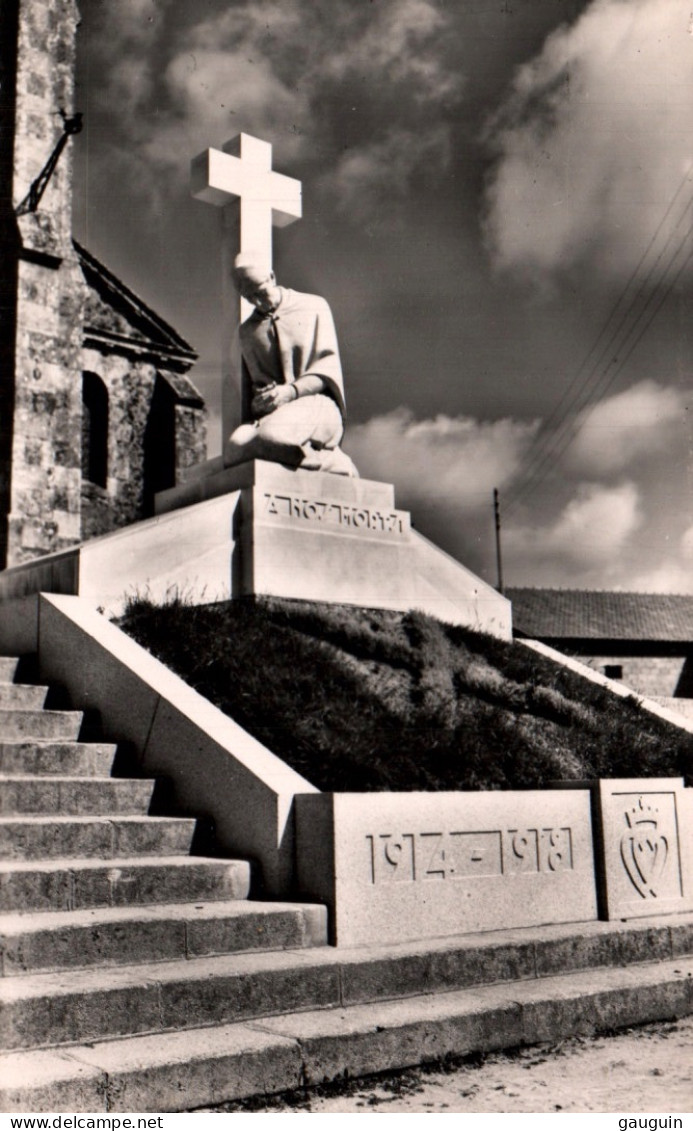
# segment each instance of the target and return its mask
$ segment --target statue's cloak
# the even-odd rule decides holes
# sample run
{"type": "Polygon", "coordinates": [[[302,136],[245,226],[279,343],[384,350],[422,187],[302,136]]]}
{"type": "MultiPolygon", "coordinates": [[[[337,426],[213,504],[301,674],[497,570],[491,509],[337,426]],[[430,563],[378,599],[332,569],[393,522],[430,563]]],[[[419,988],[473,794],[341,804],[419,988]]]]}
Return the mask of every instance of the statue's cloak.
{"type": "Polygon", "coordinates": [[[335,400],[341,412],[345,416],[344,384],[335,327],[329,306],[322,297],[282,288],[282,300],[272,315],[263,315],[257,310],[240,326],[240,344],[243,361],[242,414],[244,422],[252,418],[250,404],[255,391],[272,380],[278,383],[292,383],[303,376],[316,375],[323,379],[326,386],[325,392],[335,400]]]}

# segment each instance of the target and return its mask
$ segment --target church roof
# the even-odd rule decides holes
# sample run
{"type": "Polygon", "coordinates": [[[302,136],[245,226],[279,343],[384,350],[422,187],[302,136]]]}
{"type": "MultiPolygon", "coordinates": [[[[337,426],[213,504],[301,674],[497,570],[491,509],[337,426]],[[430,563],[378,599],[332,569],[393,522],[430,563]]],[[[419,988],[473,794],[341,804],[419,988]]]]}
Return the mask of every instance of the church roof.
{"type": "Polygon", "coordinates": [[[508,588],[504,593],[512,602],[513,623],[516,631],[523,636],[542,639],[586,639],[618,641],[693,642],[693,595],[648,594],[644,593],[558,589],[508,588]]]}
{"type": "Polygon", "coordinates": [[[159,316],[95,257],[77,242],[72,241],[89,290],[85,315],[85,344],[101,348],[106,344],[112,349],[126,353],[153,354],[156,361],[183,372],[190,368],[197,358],[196,352],[164,319],[159,316]]]}

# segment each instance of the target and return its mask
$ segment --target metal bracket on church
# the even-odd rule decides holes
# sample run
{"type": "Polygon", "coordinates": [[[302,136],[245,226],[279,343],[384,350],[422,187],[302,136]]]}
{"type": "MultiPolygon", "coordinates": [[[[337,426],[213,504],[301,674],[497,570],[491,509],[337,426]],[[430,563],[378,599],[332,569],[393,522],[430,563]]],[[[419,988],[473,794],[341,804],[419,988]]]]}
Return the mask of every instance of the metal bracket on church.
{"type": "Polygon", "coordinates": [[[63,120],[63,132],[45,165],[39,175],[32,183],[27,194],[16,209],[16,216],[25,215],[36,211],[47,186],[70,136],[78,134],[83,128],[83,115],[79,112],[68,118],[64,110],[60,108],[59,112],[63,120]]]}

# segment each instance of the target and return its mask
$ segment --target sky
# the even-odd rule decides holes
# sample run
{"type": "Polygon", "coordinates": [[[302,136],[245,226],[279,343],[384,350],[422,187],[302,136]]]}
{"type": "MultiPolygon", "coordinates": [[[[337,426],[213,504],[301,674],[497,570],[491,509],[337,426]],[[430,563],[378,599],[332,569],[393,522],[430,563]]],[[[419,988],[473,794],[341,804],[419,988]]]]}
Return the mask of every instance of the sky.
{"type": "Polygon", "coordinates": [[[336,317],[350,412],[344,445],[364,477],[394,482],[398,507],[411,510],[414,525],[490,583],[497,581],[492,496],[499,489],[505,584],[693,593],[693,14],[688,0],[195,0],[81,0],[76,108],[85,114],[85,130],[75,141],[75,236],[184,336],[200,354],[192,375],[210,408],[210,456],[220,448],[221,282],[219,210],[189,197],[189,161],[243,131],[273,143],[273,168],[303,181],[303,220],[275,233],[275,268],[281,284],[326,296],[336,317]]]}

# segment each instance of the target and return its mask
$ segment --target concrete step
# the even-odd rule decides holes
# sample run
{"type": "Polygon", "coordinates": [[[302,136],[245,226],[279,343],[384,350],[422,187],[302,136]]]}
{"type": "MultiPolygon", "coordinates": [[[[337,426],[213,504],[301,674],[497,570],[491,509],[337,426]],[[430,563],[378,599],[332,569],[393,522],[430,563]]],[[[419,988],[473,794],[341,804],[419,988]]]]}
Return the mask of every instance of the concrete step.
{"type": "Polygon", "coordinates": [[[43,686],[18,684],[0,681],[0,709],[8,708],[26,710],[42,709],[49,689],[43,686]]]}
{"type": "MultiPolygon", "coordinates": [[[[243,954],[106,969],[67,971],[6,979],[0,987],[3,1015],[2,1048],[23,1048],[98,1040],[156,1030],[167,1031],[207,1024],[221,1024],[303,1010],[334,1008],[431,993],[451,993],[493,982],[512,981],[515,986],[537,977],[535,940],[529,931],[487,944],[478,939],[475,947],[462,938],[429,947],[417,945],[357,949],[341,952],[330,949],[243,954]]],[[[582,937],[590,941],[580,961],[592,967],[615,965],[614,958],[630,946],[630,953],[640,958],[659,932],[613,932],[607,939],[589,930],[584,936],[573,928],[572,934],[553,936],[559,943],[547,951],[544,968],[549,975],[565,969],[566,938],[579,954],[582,937]],[[599,961],[600,952],[612,961],[599,961]]],[[[668,962],[681,963],[693,979],[693,955],[671,955],[672,937],[666,927],[658,940],[668,962]]],[[[691,937],[684,929],[677,942],[691,937]]]]}
{"type": "Polygon", "coordinates": [[[172,857],[147,857],[100,860],[67,859],[44,861],[0,862],[0,912],[65,911],[101,907],[118,907],[243,899],[247,898],[250,882],[250,870],[248,862],[187,856],[172,857]]]}
{"type": "Polygon", "coordinates": [[[57,776],[45,777],[0,775],[0,814],[8,816],[14,814],[59,814],[63,816],[101,814],[144,814],[148,813],[155,782],[150,780],[57,776]]]}
{"type": "Polygon", "coordinates": [[[5,708],[0,710],[0,740],[3,744],[15,740],[40,739],[61,739],[74,740],[78,737],[83,717],[82,712],[70,711],[35,710],[18,710],[5,708]]]}
{"type": "Polygon", "coordinates": [[[238,1023],[85,1044],[56,1050],[13,1053],[0,1058],[0,1071],[7,1082],[0,1096],[3,1111],[36,1112],[158,1112],[187,1110],[228,1100],[402,1068],[444,1058],[592,1035],[615,1028],[684,1016],[693,1010],[691,963],[679,960],[567,974],[441,994],[426,994],[395,1001],[332,1007],[238,1023]]]}
{"type": "Polygon", "coordinates": [[[0,773],[4,775],[64,775],[108,777],[112,769],[117,749],[115,744],[45,741],[39,742],[0,743],[0,773]]]}
{"type": "Polygon", "coordinates": [[[0,861],[34,861],[73,858],[112,860],[118,857],[182,855],[190,851],[196,823],[194,819],[116,815],[102,817],[92,816],[78,817],[30,816],[0,817],[0,861]]]}
{"type": "Polygon", "coordinates": [[[0,657],[0,681],[5,682],[11,682],[14,680],[18,664],[18,658],[14,657],[0,657]]]}
{"type": "Polygon", "coordinates": [[[319,905],[236,901],[178,904],[137,908],[117,908],[4,916],[0,932],[3,976],[15,976],[34,972],[92,966],[113,966],[134,963],[145,958],[150,963],[250,951],[325,946],[327,942],[327,910],[319,905]]]}
{"type": "Polygon", "coordinates": [[[0,1047],[7,1050],[86,1042],[140,1033],[169,1031],[338,1005],[340,1000],[337,969],[334,962],[315,961],[318,951],[298,950],[282,952],[260,952],[144,965],[69,971],[3,979],[0,985],[0,1047]]]}

